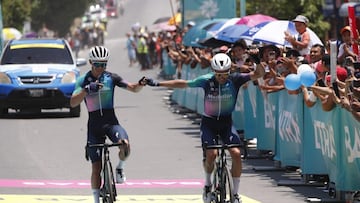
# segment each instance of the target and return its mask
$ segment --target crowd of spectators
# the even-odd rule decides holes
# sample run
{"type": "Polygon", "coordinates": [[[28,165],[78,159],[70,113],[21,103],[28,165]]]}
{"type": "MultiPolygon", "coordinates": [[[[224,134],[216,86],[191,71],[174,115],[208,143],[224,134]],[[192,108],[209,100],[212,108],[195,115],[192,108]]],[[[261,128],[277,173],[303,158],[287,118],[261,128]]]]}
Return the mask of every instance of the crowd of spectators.
{"type": "MultiPolygon", "coordinates": [[[[270,44],[248,44],[245,40],[240,40],[230,45],[222,45],[218,47],[199,47],[183,46],[182,39],[187,30],[191,28],[195,24],[191,24],[182,29],[171,31],[152,32],[140,27],[127,35],[130,40],[136,54],[136,59],[132,60],[129,54],[130,66],[136,61],[140,62],[141,70],[143,70],[157,66],[163,71],[163,52],[166,52],[166,57],[171,59],[177,72],[172,77],[181,78],[181,70],[184,65],[188,65],[192,68],[198,67],[203,68],[210,68],[210,62],[213,55],[220,52],[226,53],[231,57],[233,64],[231,70],[233,72],[249,72],[254,70],[258,64],[262,63],[266,68],[266,75],[261,79],[253,83],[266,93],[270,93],[282,90],[286,91],[290,94],[303,94],[304,102],[307,107],[311,108],[320,99],[323,111],[330,111],[338,105],[351,112],[356,120],[360,121],[360,62],[358,62],[358,57],[352,50],[353,43],[357,44],[360,40],[351,38],[351,31],[349,26],[345,26],[341,31],[342,41],[338,47],[337,54],[338,52],[336,72],[337,77],[335,82],[331,82],[330,63],[329,47],[326,42],[325,45],[315,44],[308,46],[309,42],[294,42],[292,37],[288,39],[294,44],[295,48],[284,47],[270,44]],[[287,75],[292,74],[297,74],[299,66],[307,64],[313,70],[316,75],[316,80],[312,86],[302,86],[296,90],[287,90],[284,82],[287,75]],[[145,56],[141,56],[141,46],[146,46],[145,56]]],[[[294,22],[298,24],[299,30],[304,30],[308,22],[307,18],[303,16],[294,19],[294,22]]],[[[302,33],[302,38],[307,39],[306,33],[302,33]]]]}

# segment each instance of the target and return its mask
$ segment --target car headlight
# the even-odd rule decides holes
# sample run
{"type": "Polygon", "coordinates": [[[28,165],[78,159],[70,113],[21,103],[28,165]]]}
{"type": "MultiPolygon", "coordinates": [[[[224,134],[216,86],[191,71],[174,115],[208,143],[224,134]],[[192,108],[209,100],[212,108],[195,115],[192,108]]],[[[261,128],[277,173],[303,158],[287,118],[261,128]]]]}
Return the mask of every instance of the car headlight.
{"type": "Polygon", "coordinates": [[[61,80],[61,83],[67,84],[68,83],[75,83],[76,81],[76,76],[75,72],[68,72],[64,74],[61,80]]]}
{"type": "Polygon", "coordinates": [[[0,72],[0,84],[11,84],[11,80],[7,74],[0,72]]]}

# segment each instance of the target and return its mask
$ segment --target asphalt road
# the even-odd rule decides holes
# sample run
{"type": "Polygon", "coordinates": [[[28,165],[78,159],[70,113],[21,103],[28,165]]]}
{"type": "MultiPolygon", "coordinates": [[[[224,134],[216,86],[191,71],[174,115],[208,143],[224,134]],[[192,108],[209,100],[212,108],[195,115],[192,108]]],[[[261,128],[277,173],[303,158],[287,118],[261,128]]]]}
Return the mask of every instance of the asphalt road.
{"type": "MultiPolygon", "coordinates": [[[[173,201],[180,202],[181,197],[192,197],[184,202],[200,202],[202,190],[203,172],[201,162],[202,158],[200,146],[199,125],[179,114],[172,112],[167,100],[171,91],[165,88],[159,88],[145,87],[140,93],[129,92],[119,88],[116,90],[115,109],[120,122],[129,134],[132,148],[131,156],[126,163],[125,170],[130,185],[118,186],[119,193],[122,198],[143,195],[157,199],[158,195],[168,195],[179,198],[173,201]]],[[[91,194],[88,183],[90,176],[90,163],[84,159],[84,147],[86,139],[86,132],[87,112],[83,103],[81,118],[67,118],[64,113],[48,112],[38,115],[12,115],[7,118],[0,119],[0,133],[1,137],[0,148],[0,202],[10,202],[12,195],[45,195],[66,197],[79,196],[89,198],[91,194]]],[[[108,33],[105,44],[110,50],[111,57],[109,63],[108,70],[117,73],[128,81],[136,82],[144,75],[155,78],[160,69],[141,71],[137,66],[129,67],[125,48],[125,33],[129,31],[132,24],[139,22],[143,25],[151,25],[157,18],[171,15],[171,9],[169,1],[157,0],[127,0],[125,4],[125,14],[117,19],[112,19],[109,23],[108,33]]],[[[273,161],[265,159],[250,159],[244,161],[244,171],[242,176],[240,190],[244,198],[244,203],[259,202],[295,203],[304,202],[307,197],[327,197],[323,187],[283,186],[277,186],[278,181],[284,179],[288,180],[299,179],[298,173],[279,171],[254,171],[253,167],[264,166],[274,166],[273,161]]],[[[112,163],[117,164],[116,152],[112,151],[112,163]]],[[[80,53],[81,58],[87,56],[86,49],[80,53]]],[[[82,72],[88,71],[89,66],[81,68],[82,72]]],[[[256,154],[256,149],[251,152],[256,154]]]]}

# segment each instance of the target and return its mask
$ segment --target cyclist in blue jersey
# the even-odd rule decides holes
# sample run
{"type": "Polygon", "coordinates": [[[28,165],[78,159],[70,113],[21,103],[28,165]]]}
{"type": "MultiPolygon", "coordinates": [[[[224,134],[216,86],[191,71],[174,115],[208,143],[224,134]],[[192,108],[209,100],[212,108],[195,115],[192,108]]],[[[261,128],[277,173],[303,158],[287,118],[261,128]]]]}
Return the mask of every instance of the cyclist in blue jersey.
{"type": "MultiPolygon", "coordinates": [[[[89,61],[92,69],[77,79],[76,86],[70,101],[70,105],[74,107],[78,105],[84,100],[88,111],[89,116],[88,121],[87,144],[101,144],[105,142],[106,135],[112,142],[119,143],[123,143],[119,150],[119,163],[116,169],[116,183],[122,183],[126,180],[125,175],[123,172],[124,162],[129,155],[130,151],[130,145],[128,135],[124,128],[119,123],[114,111],[114,92],[115,86],[134,92],[138,92],[145,84],[140,79],[138,83],[129,83],[117,74],[106,71],[106,68],[109,57],[109,53],[108,49],[102,46],[94,46],[89,53],[89,61]]],[[[100,174],[102,169],[101,156],[102,158],[101,150],[96,148],[88,148],[88,154],[92,162],[91,185],[93,192],[95,203],[99,203],[101,180],[100,174]]]]}
{"type": "MultiPolygon", "coordinates": [[[[232,113],[234,110],[237,98],[238,92],[241,86],[248,81],[257,79],[265,75],[264,64],[259,64],[254,72],[246,73],[230,73],[231,64],[231,60],[229,56],[223,53],[217,53],[211,60],[211,65],[213,72],[200,76],[192,80],[184,80],[180,79],[164,81],[159,82],[150,78],[145,79],[149,86],[162,86],[172,88],[189,88],[201,87],[204,91],[204,112],[200,127],[200,131],[204,154],[204,158],[203,162],[205,173],[205,184],[203,198],[205,203],[210,203],[211,174],[214,169],[214,164],[217,153],[216,149],[205,149],[206,146],[216,145],[219,138],[226,144],[240,144],[240,137],[231,132],[232,126],[232,113]]],[[[232,166],[231,170],[234,184],[235,203],[240,203],[241,199],[239,195],[239,187],[242,168],[241,157],[241,153],[239,148],[230,148],[229,151],[232,158],[232,166]]]]}

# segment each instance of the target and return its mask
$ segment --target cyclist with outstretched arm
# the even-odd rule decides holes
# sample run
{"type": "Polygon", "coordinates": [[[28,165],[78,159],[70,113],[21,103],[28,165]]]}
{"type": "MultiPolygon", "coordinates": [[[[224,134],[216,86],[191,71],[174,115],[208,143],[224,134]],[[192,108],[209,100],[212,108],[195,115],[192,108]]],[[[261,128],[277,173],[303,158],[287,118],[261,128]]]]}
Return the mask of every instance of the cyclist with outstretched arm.
{"type": "MultiPolygon", "coordinates": [[[[214,56],[211,60],[211,67],[213,72],[200,76],[192,80],[186,80],[178,79],[158,82],[150,78],[145,79],[149,86],[162,86],[172,88],[189,88],[201,87],[204,91],[204,114],[202,117],[200,129],[201,138],[204,154],[204,158],[203,162],[205,173],[205,183],[203,197],[204,203],[210,203],[211,174],[214,169],[214,164],[217,154],[217,149],[205,149],[205,146],[217,145],[218,136],[226,144],[240,144],[240,137],[232,132],[232,112],[234,111],[239,89],[245,83],[251,80],[255,80],[261,77],[265,74],[264,65],[259,63],[255,71],[248,73],[230,73],[231,64],[231,60],[227,54],[219,53],[214,56]]],[[[232,166],[231,170],[234,184],[234,203],[240,203],[241,199],[239,195],[239,187],[242,168],[241,157],[241,153],[239,148],[228,148],[232,158],[232,166]]]]}
{"type": "MultiPolygon", "coordinates": [[[[70,101],[70,105],[74,107],[78,105],[84,100],[88,111],[89,116],[88,120],[87,143],[88,145],[95,144],[102,144],[105,142],[106,136],[114,143],[123,143],[123,145],[119,147],[119,163],[116,170],[116,183],[123,183],[126,179],[123,170],[125,159],[129,156],[130,150],[130,145],[128,135],[124,128],[119,123],[114,110],[114,90],[116,86],[134,92],[140,91],[143,86],[141,80],[137,83],[129,83],[117,74],[106,71],[106,68],[109,57],[109,53],[108,49],[102,46],[94,46],[89,52],[89,61],[92,69],[77,79],[76,86],[70,101]]],[[[102,167],[102,153],[101,155],[102,150],[95,147],[87,149],[92,163],[91,184],[95,203],[99,203],[101,180],[100,174],[102,167]]]]}

